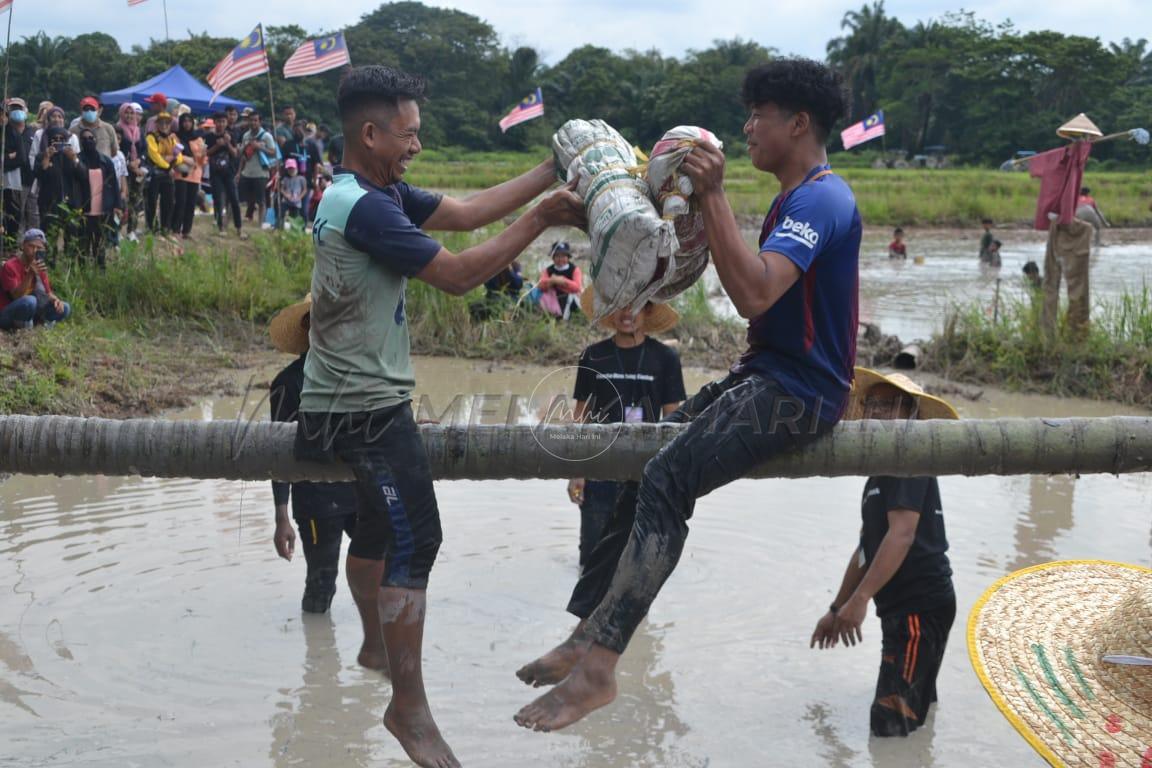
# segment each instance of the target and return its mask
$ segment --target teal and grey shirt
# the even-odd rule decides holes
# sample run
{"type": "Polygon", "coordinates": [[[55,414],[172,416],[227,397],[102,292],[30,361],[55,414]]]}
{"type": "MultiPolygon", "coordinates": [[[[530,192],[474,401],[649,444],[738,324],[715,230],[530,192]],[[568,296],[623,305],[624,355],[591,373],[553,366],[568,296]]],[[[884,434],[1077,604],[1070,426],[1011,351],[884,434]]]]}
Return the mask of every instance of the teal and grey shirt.
{"type": "Polygon", "coordinates": [[[300,411],[314,413],[351,413],[373,411],[410,400],[414,379],[410,358],[410,342],[405,313],[405,290],[407,278],[421,271],[439,251],[442,246],[419,228],[438,207],[442,196],[399,183],[380,188],[356,173],[339,171],[319,204],[313,229],[315,260],[311,290],[313,299],[309,337],[310,349],[305,367],[300,411]]]}

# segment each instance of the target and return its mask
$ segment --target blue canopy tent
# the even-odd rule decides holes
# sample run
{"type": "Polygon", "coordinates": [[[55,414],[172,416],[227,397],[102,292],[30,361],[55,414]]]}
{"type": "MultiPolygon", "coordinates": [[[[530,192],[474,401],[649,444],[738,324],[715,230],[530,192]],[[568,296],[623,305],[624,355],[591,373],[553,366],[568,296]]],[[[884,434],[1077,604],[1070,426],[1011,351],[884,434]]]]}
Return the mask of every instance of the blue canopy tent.
{"type": "Polygon", "coordinates": [[[212,90],[193,77],[181,65],[175,65],[166,71],[150,79],[124,89],[100,93],[100,98],[103,105],[112,106],[134,101],[140,103],[153,93],[161,93],[189,106],[194,113],[201,114],[210,113],[231,106],[241,109],[250,105],[246,102],[235,100],[220,94],[210,106],[209,101],[212,97],[212,90]]]}

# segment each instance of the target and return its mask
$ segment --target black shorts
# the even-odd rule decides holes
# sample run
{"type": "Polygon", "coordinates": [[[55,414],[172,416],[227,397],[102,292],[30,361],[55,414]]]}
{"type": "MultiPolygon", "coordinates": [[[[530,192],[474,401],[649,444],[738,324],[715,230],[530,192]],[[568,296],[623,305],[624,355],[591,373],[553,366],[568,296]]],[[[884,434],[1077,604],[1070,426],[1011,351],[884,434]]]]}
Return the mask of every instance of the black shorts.
{"type": "Polygon", "coordinates": [[[882,618],[882,659],[875,695],[870,714],[871,732],[876,736],[905,736],[922,725],[931,705],[937,701],[936,681],[941,665],[950,630],[955,617],[956,607],[954,598],[931,611],[899,614],[882,618]]]}
{"type": "Polygon", "coordinates": [[[264,202],[265,198],[265,191],[268,181],[266,177],[247,177],[241,176],[239,179],[238,189],[240,201],[246,203],[250,202],[260,204],[264,202]]]}
{"type": "Polygon", "coordinates": [[[425,588],[442,539],[441,525],[432,482],[431,470],[410,404],[406,403],[370,412],[338,414],[300,412],[294,453],[298,459],[314,461],[342,460],[354,471],[360,511],[348,551],[351,556],[374,560],[387,560],[381,585],[417,589],[425,588]]]}

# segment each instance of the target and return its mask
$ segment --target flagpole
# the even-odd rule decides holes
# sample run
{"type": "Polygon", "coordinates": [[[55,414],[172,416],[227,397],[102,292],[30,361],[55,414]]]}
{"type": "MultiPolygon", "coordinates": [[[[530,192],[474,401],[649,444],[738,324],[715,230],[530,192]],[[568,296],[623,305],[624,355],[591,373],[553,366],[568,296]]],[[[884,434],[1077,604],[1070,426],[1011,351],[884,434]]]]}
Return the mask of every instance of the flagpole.
{"type": "MultiPolygon", "coordinates": [[[[271,135],[272,133],[273,142],[278,144],[276,140],[275,127],[275,112],[271,74],[271,62],[268,56],[268,44],[263,32],[262,23],[259,24],[261,42],[264,49],[264,54],[268,65],[265,73],[267,79],[269,98],[270,124],[272,127],[271,135]]],[[[271,198],[274,206],[276,225],[278,230],[281,223],[278,201],[277,190],[273,188],[271,198]]],[[[277,175],[281,169],[278,166],[272,173],[273,178],[277,175]]]]}
{"type": "Polygon", "coordinates": [[[166,0],[162,0],[164,20],[167,57],[167,62],[168,66],[172,66],[172,46],[170,38],[166,0]]]}
{"type": "MultiPolygon", "coordinates": [[[[8,9],[8,17],[4,59],[3,92],[3,101],[0,106],[7,114],[10,64],[10,46],[13,9],[13,4],[10,3],[8,9]]],[[[0,188],[6,188],[6,174],[3,170],[3,161],[7,156],[6,146],[7,126],[7,121],[0,136],[0,183],[0,188]]],[[[20,233],[7,233],[10,238],[15,238],[20,233]]],[[[20,221],[23,221],[23,202],[22,200],[20,221]]]]}

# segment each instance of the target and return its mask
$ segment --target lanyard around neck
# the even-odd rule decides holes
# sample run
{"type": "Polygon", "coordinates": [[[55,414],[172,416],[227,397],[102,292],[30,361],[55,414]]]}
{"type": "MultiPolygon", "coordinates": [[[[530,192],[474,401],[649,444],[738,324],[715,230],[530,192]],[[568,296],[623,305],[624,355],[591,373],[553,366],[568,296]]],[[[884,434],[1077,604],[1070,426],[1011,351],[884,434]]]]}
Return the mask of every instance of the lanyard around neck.
{"type": "Polygon", "coordinates": [[[780,212],[785,202],[792,193],[801,186],[814,182],[823,177],[834,173],[829,166],[817,166],[810,171],[801,184],[789,191],[778,196],[764,221],[759,242],[762,247],[768,236],[776,226],[780,212]]]}

